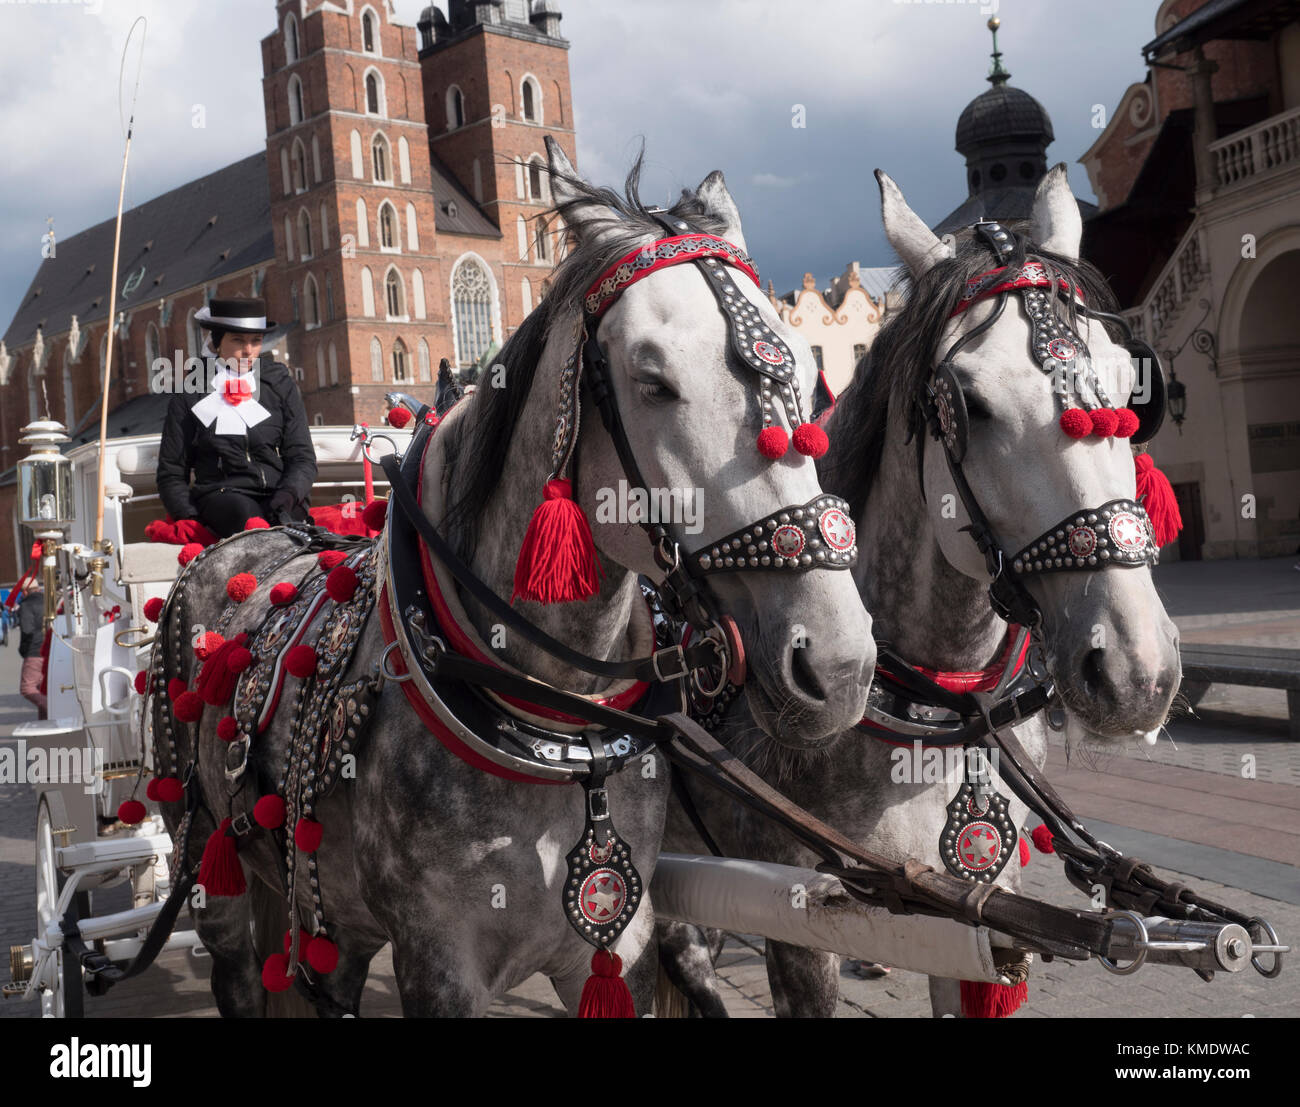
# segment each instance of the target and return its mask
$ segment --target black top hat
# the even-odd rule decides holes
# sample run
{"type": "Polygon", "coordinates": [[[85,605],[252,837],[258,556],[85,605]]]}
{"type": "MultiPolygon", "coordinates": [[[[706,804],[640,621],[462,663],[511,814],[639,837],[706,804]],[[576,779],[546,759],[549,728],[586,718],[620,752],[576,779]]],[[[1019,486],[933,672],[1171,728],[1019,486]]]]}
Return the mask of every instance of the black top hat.
{"type": "Polygon", "coordinates": [[[194,321],[207,329],[219,329],[229,332],[255,334],[267,334],[278,325],[266,319],[266,304],[263,298],[212,298],[207,306],[195,312],[194,321]]]}

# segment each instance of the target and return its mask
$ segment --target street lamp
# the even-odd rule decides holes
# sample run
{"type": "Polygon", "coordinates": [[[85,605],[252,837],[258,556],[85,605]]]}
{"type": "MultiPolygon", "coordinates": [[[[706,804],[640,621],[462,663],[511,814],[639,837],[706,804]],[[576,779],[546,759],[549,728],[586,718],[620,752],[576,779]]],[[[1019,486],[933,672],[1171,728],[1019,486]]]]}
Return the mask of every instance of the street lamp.
{"type": "Polygon", "coordinates": [[[1167,383],[1166,394],[1170,416],[1177,427],[1181,437],[1181,426],[1185,418],[1187,405],[1185,384],[1178,379],[1175,372],[1171,368],[1170,379],[1167,383]]]}
{"type": "Polygon", "coordinates": [[[36,420],[22,429],[19,444],[30,446],[30,454],[17,463],[19,494],[19,522],[31,529],[42,544],[42,569],[44,593],[44,621],[47,629],[52,625],[57,606],[54,552],[66,529],[70,527],[74,519],[72,492],[73,463],[60,452],[59,446],[69,440],[64,426],[56,420],[36,420]]]}

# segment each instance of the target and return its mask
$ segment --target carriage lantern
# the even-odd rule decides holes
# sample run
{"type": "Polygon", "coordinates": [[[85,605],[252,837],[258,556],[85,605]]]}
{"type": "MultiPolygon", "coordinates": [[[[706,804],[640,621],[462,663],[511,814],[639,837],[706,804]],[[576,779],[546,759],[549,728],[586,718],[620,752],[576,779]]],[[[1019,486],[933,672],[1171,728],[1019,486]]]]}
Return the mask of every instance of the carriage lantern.
{"type": "Polygon", "coordinates": [[[69,440],[62,423],[52,420],[38,420],[22,428],[19,444],[31,446],[30,454],[18,462],[20,522],[32,530],[37,538],[60,538],[73,521],[72,482],[73,463],[60,452],[59,446],[69,440]]]}
{"type": "Polygon", "coordinates": [[[1167,399],[1170,416],[1181,433],[1181,426],[1185,419],[1187,402],[1186,397],[1186,385],[1178,379],[1171,366],[1170,378],[1167,385],[1167,399]]]}

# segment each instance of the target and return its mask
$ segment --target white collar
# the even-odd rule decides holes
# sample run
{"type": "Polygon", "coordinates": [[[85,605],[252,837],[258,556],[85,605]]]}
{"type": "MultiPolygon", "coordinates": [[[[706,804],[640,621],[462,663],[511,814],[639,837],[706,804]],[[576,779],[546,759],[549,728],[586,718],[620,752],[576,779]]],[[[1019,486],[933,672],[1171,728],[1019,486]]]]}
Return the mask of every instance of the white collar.
{"type": "MultiPolygon", "coordinates": [[[[219,365],[213,376],[212,390],[191,409],[195,417],[205,426],[213,427],[214,433],[222,435],[245,435],[248,429],[269,418],[271,413],[252,396],[237,404],[231,404],[225,398],[225,382],[240,379],[240,375],[231,373],[219,365]]],[[[243,376],[251,377],[256,392],[256,368],[243,376]]]]}

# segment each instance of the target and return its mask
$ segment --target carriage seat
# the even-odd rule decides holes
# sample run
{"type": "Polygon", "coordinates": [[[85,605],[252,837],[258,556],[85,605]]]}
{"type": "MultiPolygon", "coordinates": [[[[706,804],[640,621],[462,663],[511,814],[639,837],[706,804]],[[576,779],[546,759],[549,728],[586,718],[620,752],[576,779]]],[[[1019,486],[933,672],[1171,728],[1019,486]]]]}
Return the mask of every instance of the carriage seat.
{"type": "Polygon", "coordinates": [[[160,583],[173,581],[179,572],[180,566],[177,560],[177,546],[152,542],[125,543],[121,549],[121,581],[126,584],[160,583]]]}

